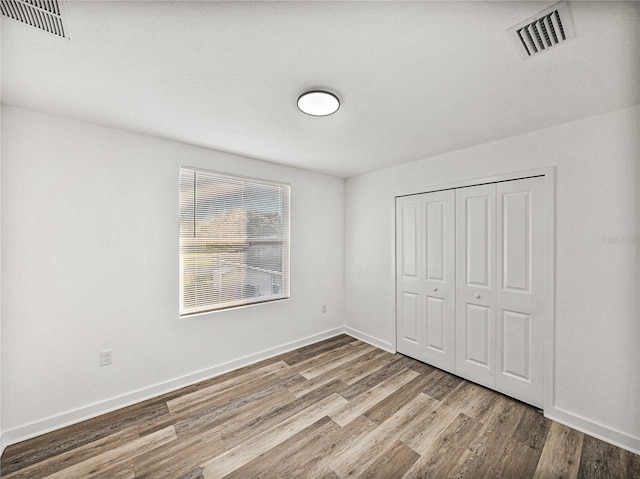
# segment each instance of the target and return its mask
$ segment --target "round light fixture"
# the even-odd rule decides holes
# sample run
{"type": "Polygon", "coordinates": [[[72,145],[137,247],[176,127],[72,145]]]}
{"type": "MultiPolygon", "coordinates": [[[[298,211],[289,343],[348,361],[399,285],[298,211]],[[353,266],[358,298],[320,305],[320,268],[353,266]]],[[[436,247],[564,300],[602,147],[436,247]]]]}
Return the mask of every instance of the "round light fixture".
{"type": "Polygon", "coordinates": [[[337,96],[326,91],[310,91],[303,94],[298,98],[297,103],[298,108],[304,113],[313,116],[327,116],[336,112],[340,106],[340,102],[337,96]]]}

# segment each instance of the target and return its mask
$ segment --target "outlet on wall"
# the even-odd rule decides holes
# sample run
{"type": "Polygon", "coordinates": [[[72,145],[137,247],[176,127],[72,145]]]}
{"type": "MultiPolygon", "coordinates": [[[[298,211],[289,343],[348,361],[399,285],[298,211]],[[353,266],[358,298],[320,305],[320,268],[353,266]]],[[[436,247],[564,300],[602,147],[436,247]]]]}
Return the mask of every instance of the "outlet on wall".
{"type": "Polygon", "coordinates": [[[326,313],[327,309],[327,308],[326,304],[322,304],[321,308],[321,312],[324,313],[326,313]]]}
{"type": "Polygon", "coordinates": [[[100,351],[100,366],[104,366],[111,365],[112,363],[113,358],[113,354],[112,350],[108,350],[104,351],[100,351]]]}

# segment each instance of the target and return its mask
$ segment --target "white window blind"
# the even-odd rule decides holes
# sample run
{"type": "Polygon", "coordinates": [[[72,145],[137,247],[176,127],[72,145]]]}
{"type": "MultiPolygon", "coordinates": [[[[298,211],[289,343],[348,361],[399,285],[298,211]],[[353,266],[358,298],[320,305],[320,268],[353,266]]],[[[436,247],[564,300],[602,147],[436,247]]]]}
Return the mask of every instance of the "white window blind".
{"type": "Polygon", "coordinates": [[[203,170],[181,167],[180,175],[180,315],[184,315],[285,298],[289,298],[289,185],[219,174],[203,170]]]}

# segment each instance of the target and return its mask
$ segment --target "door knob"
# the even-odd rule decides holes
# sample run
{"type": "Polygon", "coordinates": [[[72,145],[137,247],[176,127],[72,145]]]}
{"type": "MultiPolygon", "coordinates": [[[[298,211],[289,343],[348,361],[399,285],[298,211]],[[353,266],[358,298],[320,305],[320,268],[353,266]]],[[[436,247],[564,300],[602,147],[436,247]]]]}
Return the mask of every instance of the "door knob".
{"type": "Polygon", "coordinates": [[[480,299],[481,295],[479,293],[475,293],[474,297],[477,299],[480,299]]]}
{"type": "Polygon", "coordinates": [[[438,291],[438,288],[437,287],[433,287],[433,291],[436,292],[438,291]]]}

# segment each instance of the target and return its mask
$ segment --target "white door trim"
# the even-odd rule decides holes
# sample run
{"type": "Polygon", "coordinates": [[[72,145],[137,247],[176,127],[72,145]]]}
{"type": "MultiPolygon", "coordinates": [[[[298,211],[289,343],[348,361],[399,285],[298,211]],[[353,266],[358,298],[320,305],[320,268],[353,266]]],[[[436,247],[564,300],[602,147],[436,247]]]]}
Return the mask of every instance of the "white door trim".
{"type": "MultiPolygon", "coordinates": [[[[541,168],[511,172],[479,178],[461,180],[444,184],[426,185],[422,187],[398,191],[393,194],[392,202],[393,206],[392,210],[394,227],[392,232],[393,236],[391,255],[393,259],[393,273],[395,279],[396,271],[396,253],[395,206],[397,197],[465,187],[527,178],[537,176],[545,176],[545,222],[546,226],[545,241],[545,307],[544,340],[544,410],[551,410],[554,405],[555,317],[555,209],[556,166],[550,166],[541,168]]],[[[396,281],[394,281],[392,292],[395,304],[396,292],[396,281]]],[[[395,333],[392,346],[394,351],[398,350],[395,333]]]]}

